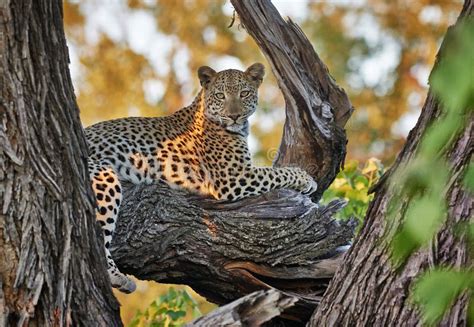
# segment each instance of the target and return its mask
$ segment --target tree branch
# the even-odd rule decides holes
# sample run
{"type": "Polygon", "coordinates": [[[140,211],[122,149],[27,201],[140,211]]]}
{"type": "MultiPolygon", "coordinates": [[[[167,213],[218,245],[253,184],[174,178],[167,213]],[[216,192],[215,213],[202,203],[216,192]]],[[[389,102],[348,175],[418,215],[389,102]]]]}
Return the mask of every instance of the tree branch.
{"type": "Polygon", "coordinates": [[[329,280],[340,263],[342,253],[337,251],[340,246],[347,245],[353,234],[353,222],[340,223],[332,219],[332,215],[344,205],[343,201],[334,201],[327,206],[318,206],[301,194],[288,190],[273,192],[259,197],[246,199],[237,203],[224,203],[192,197],[181,191],[173,190],[162,184],[146,186],[126,184],[124,200],[114,240],[112,253],[121,270],[142,279],[188,285],[214,303],[225,304],[259,289],[277,288],[301,299],[293,310],[299,314],[309,315],[319,300],[329,280]]]}
{"type": "Polygon", "coordinates": [[[273,289],[266,291],[261,291],[255,292],[244,297],[220,308],[200,318],[185,326],[189,327],[208,326],[259,326],[276,316],[286,309],[294,305],[297,300],[295,297],[285,295],[273,289]]]}

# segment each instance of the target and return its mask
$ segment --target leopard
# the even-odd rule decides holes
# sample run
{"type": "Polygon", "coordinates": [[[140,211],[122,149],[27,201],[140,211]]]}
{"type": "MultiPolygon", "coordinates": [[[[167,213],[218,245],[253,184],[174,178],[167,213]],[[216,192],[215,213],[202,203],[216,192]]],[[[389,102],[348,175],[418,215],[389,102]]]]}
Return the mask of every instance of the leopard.
{"type": "Polygon", "coordinates": [[[161,117],[128,117],[99,122],[84,129],[89,150],[88,159],[88,167],[93,190],[96,200],[96,217],[102,228],[108,272],[112,286],[125,293],[132,293],[136,287],[134,281],[120,271],[112,258],[110,250],[113,236],[122,201],[123,183],[128,182],[133,184],[163,182],[172,188],[184,190],[221,201],[236,201],[247,197],[256,196],[277,189],[291,189],[307,194],[313,193],[317,188],[317,184],[308,172],[298,167],[261,167],[253,166],[247,140],[249,133],[249,117],[256,111],[258,102],[258,91],[265,73],[264,65],[256,62],[244,71],[236,69],[229,69],[218,72],[207,66],[200,67],[197,72],[201,88],[191,104],[170,115],[161,117]]]}

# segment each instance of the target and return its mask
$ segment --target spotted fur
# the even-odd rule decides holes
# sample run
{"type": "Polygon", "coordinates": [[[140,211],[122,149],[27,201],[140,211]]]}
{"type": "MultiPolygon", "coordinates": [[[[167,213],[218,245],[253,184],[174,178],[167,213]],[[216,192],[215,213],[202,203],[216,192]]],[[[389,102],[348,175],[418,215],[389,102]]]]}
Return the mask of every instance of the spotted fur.
{"type": "Polygon", "coordinates": [[[304,171],[295,167],[274,168],[252,166],[251,159],[247,144],[248,126],[248,117],[255,112],[257,104],[257,92],[264,74],[264,66],[258,63],[251,66],[244,72],[237,70],[227,70],[217,73],[209,67],[201,67],[198,72],[202,88],[190,106],[186,107],[167,117],[151,118],[134,117],[105,121],[85,129],[90,151],[88,163],[93,188],[97,201],[97,217],[103,228],[109,275],[113,286],[125,292],[132,292],[135,288],[135,284],[118,270],[110,254],[109,250],[122,198],[121,180],[136,183],[150,183],[157,180],[165,182],[173,188],[178,188],[224,200],[234,201],[246,197],[261,194],[277,188],[289,188],[308,193],[315,191],[317,186],[313,179],[304,171]]]}

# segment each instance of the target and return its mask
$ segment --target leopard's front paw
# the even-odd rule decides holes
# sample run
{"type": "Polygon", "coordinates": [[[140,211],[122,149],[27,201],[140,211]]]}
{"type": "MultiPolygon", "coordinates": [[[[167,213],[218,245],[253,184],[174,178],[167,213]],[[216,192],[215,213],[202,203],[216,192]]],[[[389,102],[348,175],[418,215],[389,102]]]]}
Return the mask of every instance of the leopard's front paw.
{"type": "Polygon", "coordinates": [[[295,167],[297,168],[293,168],[296,172],[298,181],[296,186],[297,190],[304,194],[309,195],[313,193],[317,190],[317,184],[313,177],[308,174],[307,172],[302,169],[295,167]]]}
{"type": "Polygon", "coordinates": [[[308,195],[312,194],[313,193],[317,190],[318,186],[316,181],[310,176],[308,174],[309,179],[306,190],[303,190],[302,193],[308,195]]]}

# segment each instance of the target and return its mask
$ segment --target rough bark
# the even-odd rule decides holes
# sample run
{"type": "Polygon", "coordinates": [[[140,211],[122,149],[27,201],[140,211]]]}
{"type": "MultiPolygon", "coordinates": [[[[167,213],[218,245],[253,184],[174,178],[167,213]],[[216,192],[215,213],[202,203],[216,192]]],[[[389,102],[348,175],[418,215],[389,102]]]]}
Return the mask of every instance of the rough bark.
{"type": "MultiPolygon", "coordinates": [[[[455,225],[461,222],[468,222],[473,216],[474,199],[462,185],[463,174],[472,157],[473,147],[473,118],[467,107],[465,113],[467,122],[463,131],[447,152],[446,159],[451,169],[449,182],[446,188],[446,198],[449,208],[446,223],[437,235],[430,248],[421,249],[414,253],[402,268],[396,269],[389,259],[389,248],[386,238],[388,228],[393,229],[399,226],[407,206],[405,205],[395,220],[387,220],[387,205],[393,195],[393,190],[389,188],[390,179],[404,165],[410,162],[420,145],[420,141],[428,126],[440,118],[441,105],[430,91],[417,124],[410,134],[404,147],[393,166],[382,179],[375,189],[376,195],[369,209],[361,232],[346,258],[344,264],[332,280],[323,300],[311,320],[310,326],[384,326],[388,325],[399,326],[417,326],[422,325],[420,313],[410,302],[410,289],[417,276],[434,265],[457,267],[467,267],[473,264],[469,257],[465,238],[455,234],[455,225]]],[[[463,296],[455,303],[439,325],[443,326],[466,326],[467,297],[463,296]]],[[[472,0],[467,0],[460,17],[472,17],[474,6],[472,0]]],[[[401,198],[400,203],[408,203],[410,198],[401,198]]],[[[437,58],[443,54],[443,46],[437,58]]],[[[451,35],[448,31],[446,39],[451,35]]]]}
{"type": "MultiPolygon", "coordinates": [[[[212,302],[224,304],[257,290],[275,287],[297,297],[298,303],[284,314],[302,322],[306,321],[318,302],[336,268],[340,265],[342,253],[337,249],[342,245],[347,245],[352,236],[353,223],[339,223],[330,217],[343,203],[337,200],[327,207],[318,208],[309,198],[291,191],[278,191],[262,196],[228,204],[189,197],[158,184],[150,186],[145,185],[127,186],[113,243],[113,255],[121,270],[142,279],[189,285],[212,302]]],[[[257,42],[271,64],[287,103],[285,130],[275,165],[295,165],[306,169],[318,181],[319,189],[311,198],[316,201],[333,180],[343,163],[347,141],[343,127],[352,112],[352,107],[344,91],[336,85],[309,42],[297,25],[283,20],[270,1],[253,1],[232,1],[242,23],[257,42]]]]}
{"type": "Polygon", "coordinates": [[[301,319],[308,319],[340,262],[342,254],[337,248],[348,243],[354,233],[352,223],[342,224],[330,218],[345,203],[337,200],[325,207],[318,207],[306,197],[296,192],[285,190],[233,203],[219,203],[215,201],[189,197],[186,193],[170,189],[164,185],[157,184],[145,187],[135,186],[126,187],[122,211],[114,237],[112,253],[121,270],[142,279],[188,285],[214,303],[225,304],[257,290],[274,287],[298,298],[298,302],[288,313],[301,319]]]}
{"type": "Polygon", "coordinates": [[[212,312],[207,315],[197,319],[191,323],[186,325],[187,327],[212,326],[247,326],[251,327],[260,326],[274,317],[279,315],[286,309],[292,306],[298,300],[294,297],[285,295],[273,289],[265,291],[258,291],[241,298],[212,312]]]}
{"type": "Polygon", "coordinates": [[[98,237],[93,206],[93,198],[85,162],[87,150],[68,68],[69,58],[63,29],[61,1],[3,0],[0,4],[0,79],[0,256],[0,326],[60,326],[65,325],[102,326],[121,325],[117,303],[111,291],[103,257],[102,243],[98,237]]]}

